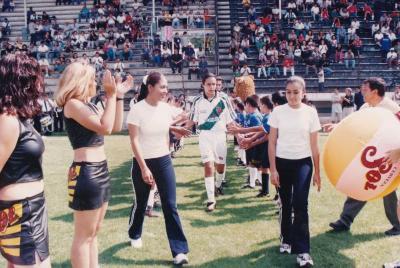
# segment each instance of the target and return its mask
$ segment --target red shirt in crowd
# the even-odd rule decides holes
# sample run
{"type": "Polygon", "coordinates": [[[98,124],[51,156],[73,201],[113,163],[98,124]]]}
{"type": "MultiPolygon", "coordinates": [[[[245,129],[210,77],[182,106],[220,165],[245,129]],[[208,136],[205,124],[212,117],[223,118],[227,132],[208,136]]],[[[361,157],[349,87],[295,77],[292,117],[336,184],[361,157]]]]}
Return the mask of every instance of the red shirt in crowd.
{"type": "Polygon", "coordinates": [[[289,68],[293,66],[294,66],[294,60],[291,58],[285,58],[283,62],[283,67],[289,68]]]}

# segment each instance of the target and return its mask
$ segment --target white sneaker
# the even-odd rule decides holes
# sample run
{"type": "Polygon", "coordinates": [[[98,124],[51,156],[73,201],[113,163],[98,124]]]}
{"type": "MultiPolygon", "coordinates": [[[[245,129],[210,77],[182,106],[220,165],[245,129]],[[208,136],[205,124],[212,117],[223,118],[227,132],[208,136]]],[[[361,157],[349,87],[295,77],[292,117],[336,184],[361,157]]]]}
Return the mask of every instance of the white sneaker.
{"type": "Polygon", "coordinates": [[[400,268],[400,260],[395,261],[390,263],[385,263],[383,266],[383,268],[400,268]]]}
{"type": "Polygon", "coordinates": [[[143,245],[142,240],[141,238],[137,239],[130,239],[131,245],[131,247],[135,248],[139,249],[137,248],[142,248],[143,245]]]}
{"type": "Polygon", "coordinates": [[[311,257],[308,253],[303,253],[305,254],[298,254],[297,257],[297,263],[299,266],[300,267],[310,267],[314,265],[313,261],[311,257]]]}
{"type": "Polygon", "coordinates": [[[187,255],[183,253],[180,253],[176,255],[173,261],[175,265],[179,265],[188,264],[188,259],[187,255]]]}
{"type": "Polygon", "coordinates": [[[279,250],[281,254],[282,254],[286,253],[291,254],[291,246],[288,244],[282,243],[279,250]]]}

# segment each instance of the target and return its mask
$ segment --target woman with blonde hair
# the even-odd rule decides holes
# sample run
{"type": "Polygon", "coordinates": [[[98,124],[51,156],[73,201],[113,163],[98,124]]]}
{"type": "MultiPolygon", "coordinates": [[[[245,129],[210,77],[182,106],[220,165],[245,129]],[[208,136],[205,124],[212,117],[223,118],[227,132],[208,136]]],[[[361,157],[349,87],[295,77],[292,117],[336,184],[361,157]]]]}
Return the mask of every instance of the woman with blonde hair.
{"type": "Polygon", "coordinates": [[[98,257],[97,234],[105,215],[110,197],[110,178],[104,148],[104,136],[121,130],[123,117],[123,96],[133,85],[133,79],[130,75],[124,83],[112,76],[109,70],[105,71],[102,82],[106,97],[106,104],[103,112],[89,101],[96,93],[95,69],[89,65],[81,62],[76,62],[71,64],[66,68],[61,77],[55,99],[58,106],[64,108],[65,123],[68,136],[74,151],[74,159],[69,171],[68,180],[68,189],[69,207],[74,210],[74,235],[71,252],[71,262],[73,267],[98,267],[98,257]]]}

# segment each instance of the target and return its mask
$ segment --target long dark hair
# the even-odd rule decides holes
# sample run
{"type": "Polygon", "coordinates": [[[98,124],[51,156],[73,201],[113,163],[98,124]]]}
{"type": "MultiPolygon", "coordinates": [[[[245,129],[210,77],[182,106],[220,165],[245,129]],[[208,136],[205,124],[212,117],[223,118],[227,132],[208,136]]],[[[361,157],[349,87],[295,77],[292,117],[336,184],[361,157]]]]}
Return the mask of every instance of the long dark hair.
{"type": "Polygon", "coordinates": [[[38,102],[43,84],[43,77],[38,63],[34,58],[21,54],[16,55],[12,54],[8,54],[0,59],[0,114],[5,114],[17,116],[22,119],[32,118],[40,112],[40,106],[38,102]]]}
{"type": "Polygon", "coordinates": [[[151,72],[147,77],[146,82],[144,83],[142,83],[137,101],[139,102],[147,97],[149,93],[148,87],[149,85],[154,86],[158,83],[159,83],[162,77],[162,74],[158,72],[151,72]]]}

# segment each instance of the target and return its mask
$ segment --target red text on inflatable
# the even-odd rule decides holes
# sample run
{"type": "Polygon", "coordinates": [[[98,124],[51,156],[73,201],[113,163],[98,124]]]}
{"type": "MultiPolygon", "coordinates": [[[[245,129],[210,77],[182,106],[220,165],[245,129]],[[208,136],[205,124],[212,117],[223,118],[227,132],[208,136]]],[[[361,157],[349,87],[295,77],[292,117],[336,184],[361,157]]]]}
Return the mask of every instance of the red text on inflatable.
{"type": "Polygon", "coordinates": [[[392,164],[385,163],[383,157],[378,159],[373,159],[377,152],[377,148],[374,146],[367,146],[363,151],[361,155],[361,162],[363,166],[369,169],[365,176],[366,181],[364,187],[365,190],[376,190],[378,183],[382,180],[382,175],[387,173],[392,169],[392,164]]]}
{"type": "Polygon", "coordinates": [[[0,211],[0,233],[3,233],[8,229],[6,228],[16,222],[19,218],[17,214],[15,213],[15,209],[16,208],[12,207],[11,208],[0,211]]]}

